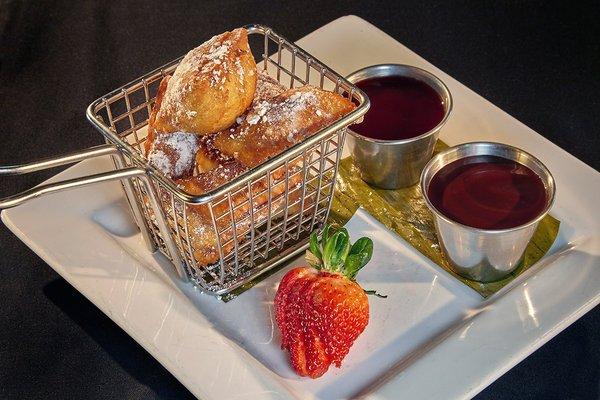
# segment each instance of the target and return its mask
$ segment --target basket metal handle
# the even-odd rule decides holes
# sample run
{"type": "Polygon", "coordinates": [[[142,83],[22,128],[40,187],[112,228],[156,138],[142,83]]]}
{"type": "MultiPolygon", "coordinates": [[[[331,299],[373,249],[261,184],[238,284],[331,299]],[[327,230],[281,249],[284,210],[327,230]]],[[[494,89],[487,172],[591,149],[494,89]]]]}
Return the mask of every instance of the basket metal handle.
{"type": "Polygon", "coordinates": [[[18,194],[0,200],[0,209],[6,209],[18,206],[28,201],[44,195],[83,186],[110,181],[127,179],[140,176],[145,175],[145,171],[137,167],[124,168],[125,169],[95,174],[84,177],[64,180],[59,182],[41,185],[31,189],[26,190],[18,194]]]}
{"type": "MultiPolygon", "coordinates": [[[[38,161],[18,165],[0,166],[0,176],[17,175],[22,175],[63,165],[71,164],[91,158],[110,155],[114,160],[116,169],[114,170],[42,185],[32,188],[0,200],[0,210],[15,207],[35,198],[48,194],[99,183],[119,180],[123,182],[125,191],[130,203],[132,212],[149,251],[153,252],[157,250],[156,243],[152,240],[146,220],[134,193],[131,181],[132,178],[139,178],[149,195],[148,200],[156,217],[156,221],[163,237],[169,238],[170,234],[168,226],[148,173],[145,169],[138,167],[125,167],[125,162],[122,154],[117,146],[112,144],[106,144],[56,157],[45,158],[38,161]]],[[[171,255],[179,276],[183,278],[186,274],[175,244],[172,240],[165,240],[166,244],[171,255]]]]}
{"type": "Polygon", "coordinates": [[[117,180],[121,180],[127,196],[130,201],[132,213],[142,233],[147,246],[153,252],[156,248],[151,239],[142,211],[137,203],[130,199],[134,199],[133,188],[129,179],[135,177],[140,177],[148,187],[150,186],[146,172],[138,167],[125,168],[124,159],[117,146],[110,144],[105,144],[59,156],[46,158],[36,161],[18,165],[0,166],[0,176],[21,175],[82,161],[87,159],[110,155],[115,163],[116,170],[40,185],[17,194],[0,199],[0,211],[18,206],[28,201],[44,195],[93,184],[117,180]]]}
{"type": "Polygon", "coordinates": [[[0,175],[19,175],[47,169],[63,165],[71,164],[77,162],[90,158],[114,154],[118,152],[116,146],[107,144],[97,146],[56,157],[45,158],[38,161],[18,165],[6,166],[0,166],[0,175]]]}
{"type": "MultiPolygon", "coordinates": [[[[0,200],[0,210],[15,207],[28,201],[44,195],[82,186],[116,180],[120,180],[147,175],[143,169],[136,167],[129,167],[91,175],[79,178],[69,179],[58,182],[42,185],[5,198],[0,200]]],[[[47,158],[37,161],[18,165],[4,166],[0,166],[0,176],[5,175],[20,175],[64,165],[75,163],[86,159],[109,155],[115,156],[120,154],[115,145],[102,145],[80,151],[56,157],[47,158]]]]}

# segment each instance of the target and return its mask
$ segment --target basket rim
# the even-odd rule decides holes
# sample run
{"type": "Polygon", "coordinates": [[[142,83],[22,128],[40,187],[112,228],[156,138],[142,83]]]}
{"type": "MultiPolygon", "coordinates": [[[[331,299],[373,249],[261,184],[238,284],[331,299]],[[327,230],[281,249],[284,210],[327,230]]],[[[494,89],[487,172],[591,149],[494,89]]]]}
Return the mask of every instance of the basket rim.
{"type": "Polygon", "coordinates": [[[159,73],[163,75],[171,69],[175,69],[184,56],[179,57],[109,92],[90,103],[86,110],[86,116],[89,122],[107,139],[117,145],[118,149],[134,159],[143,166],[150,178],[155,179],[173,195],[182,201],[189,204],[206,204],[227,194],[275,169],[277,165],[300,155],[304,151],[335,132],[345,128],[366,114],[370,106],[370,101],[364,92],[338,73],[297,45],[289,41],[269,27],[261,24],[248,24],[243,27],[251,34],[261,34],[285,46],[304,61],[310,60],[310,64],[316,64],[325,73],[332,75],[338,86],[342,83],[351,88],[353,93],[358,99],[358,105],[354,110],[321,130],[270,159],[238,176],[229,182],[201,195],[192,195],[176,185],[174,181],[166,176],[150,163],[131,145],[118,136],[102,119],[97,113],[98,110],[114,101],[133,87],[144,84],[146,79],[159,73]]]}

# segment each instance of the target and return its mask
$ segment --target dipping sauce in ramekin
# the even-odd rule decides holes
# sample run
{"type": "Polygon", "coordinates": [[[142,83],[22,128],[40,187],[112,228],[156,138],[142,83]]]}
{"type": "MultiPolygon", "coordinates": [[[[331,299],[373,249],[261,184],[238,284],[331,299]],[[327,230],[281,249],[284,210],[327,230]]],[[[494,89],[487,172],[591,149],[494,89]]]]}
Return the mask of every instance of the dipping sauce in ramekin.
{"type": "Polygon", "coordinates": [[[431,159],[435,145],[441,129],[449,117],[452,107],[452,99],[449,90],[441,80],[429,72],[414,66],[398,64],[382,64],[366,67],[351,74],[347,77],[370,98],[370,107],[362,123],[350,127],[347,141],[355,163],[359,170],[363,180],[372,185],[385,189],[395,189],[411,186],[417,183],[423,167],[431,159]]]}
{"type": "Polygon", "coordinates": [[[429,185],[428,194],[430,201],[441,213],[459,223],[481,229],[506,229],[522,225],[534,219],[543,212],[547,204],[546,189],[540,177],[529,168],[515,161],[492,155],[466,157],[455,161],[445,166],[434,175],[429,185]]]}
{"type": "Polygon", "coordinates": [[[527,152],[509,145],[490,142],[473,142],[459,145],[445,150],[434,156],[424,169],[421,178],[421,188],[427,205],[433,214],[437,236],[443,251],[455,272],[467,278],[482,282],[489,282],[504,278],[518,267],[528,244],[539,223],[552,206],[555,194],[554,178],[542,162],[527,152]]]}
{"type": "Polygon", "coordinates": [[[367,137],[380,140],[399,140],[412,138],[428,132],[437,126],[444,117],[445,111],[442,98],[431,86],[421,80],[406,76],[392,75],[375,77],[356,82],[356,86],[365,92],[371,101],[371,106],[364,118],[363,122],[352,127],[353,131],[367,137]]]}

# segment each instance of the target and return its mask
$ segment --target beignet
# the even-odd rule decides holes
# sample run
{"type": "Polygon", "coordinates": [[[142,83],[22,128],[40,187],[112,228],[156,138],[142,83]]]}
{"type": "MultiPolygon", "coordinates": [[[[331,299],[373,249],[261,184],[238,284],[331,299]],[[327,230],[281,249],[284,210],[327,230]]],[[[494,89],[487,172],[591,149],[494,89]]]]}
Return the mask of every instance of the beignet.
{"type": "Polygon", "coordinates": [[[258,73],[255,95],[254,99],[250,107],[246,112],[236,119],[236,121],[231,127],[219,133],[206,135],[200,138],[199,148],[195,156],[197,172],[201,173],[209,171],[234,160],[231,156],[225,154],[218,150],[214,145],[214,140],[221,134],[226,134],[233,133],[240,123],[245,120],[246,115],[254,109],[257,105],[263,101],[269,100],[284,92],[285,88],[274,79],[268,76],[266,72],[262,71],[258,73]]]}
{"type": "MultiPolygon", "coordinates": [[[[216,220],[218,230],[222,232],[221,237],[222,251],[225,256],[233,250],[233,226],[232,215],[235,223],[239,243],[244,243],[252,222],[258,225],[283,208],[286,197],[286,171],[285,167],[280,167],[272,172],[270,183],[265,177],[258,180],[251,185],[252,202],[248,189],[237,191],[231,198],[231,204],[227,201],[213,201],[212,212],[208,205],[186,205],[188,230],[195,260],[200,265],[212,264],[219,260],[217,240],[212,221],[213,215],[216,220]],[[271,195],[270,205],[269,200],[269,187],[271,195]],[[249,211],[252,204],[252,213],[249,211]]],[[[201,195],[219,187],[245,172],[247,168],[237,162],[233,161],[197,176],[176,180],[177,184],[188,193],[195,195],[201,195]]],[[[300,169],[293,167],[288,172],[287,198],[289,203],[299,198],[302,192],[301,185],[303,177],[300,169]]]]}
{"type": "Polygon", "coordinates": [[[197,136],[191,133],[181,132],[175,132],[167,134],[155,134],[153,140],[147,142],[151,144],[147,154],[147,160],[165,175],[170,178],[179,178],[184,176],[191,175],[194,167],[194,159],[200,144],[197,136]]]}
{"type": "Polygon", "coordinates": [[[146,157],[148,157],[150,150],[156,136],[156,133],[154,127],[156,118],[166,91],[170,78],[172,78],[168,75],[164,76],[159,85],[156,96],[154,105],[149,116],[148,123],[148,130],[147,137],[144,143],[144,148],[146,157]]]}
{"type": "Polygon", "coordinates": [[[242,27],[230,32],[226,32],[213,38],[187,53],[175,70],[173,76],[169,79],[162,99],[156,103],[157,111],[150,129],[156,132],[168,133],[177,131],[192,132],[200,135],[217,132],[231,126],[235,121],[250,105],[254,98],[257,77],[255,61],[248,44],[247,31],[242,27]]]}
{"type": "MultiPolygon", "coordinates": [[[[149,117],[145,154],[149,162],[170,178],[189,195],[202,195],[218,188],[339,119],[356,108],[353,103],[339,94],[308,86],[287,90],[264,72],[258,73],[248,43],[246,30],[242,28],[215,37],[189,52],[182,60],[171,77],[165,76],[159,86],[155,103],[149,117]]],[[[221,254],[228,257],[234,249],[234,236],[240,245],[247,244],[251,227],[261,225],[269,218],[282,218],[284,207],[288,206],[285,215],[301,212],[308,215],[316,209],[319,198],[315,190],[303,187],[306,171],[305,159],[299,156],[271,170],[268,175],[258,177],[248,186],[243,186],[207,204],[176,203],[166,190],[159,190],[159,197],[171,228],[189,236],[189,246],[195,262],[201,266],[218,262],[220,254],[217,242],[221,243],[221,254]],[[219,233],[219,241],[213,223],[219,233]]]]}
{"type": "Polygon", "coordinates": [[[247,167],[255,167],[270,158],[278,154],[347,114],[355,108],[352,102],[338,94],[322,90],[312,86],[304,86],[299,88],[290,89],[271,99],[260,102],[247,114],[245,118],[233,132],[227,131],[219,133],[214,142],[214,146],[223,153],[234,158],[247,167]]]}
{"type": "Polygon", "coordinates": [[[201,137],[198,149],[195,156],[196,167],[199,174],[210,171],[218,167],[234,160],[233,158],[224,154],[214,147],[214,141],[218,134],[211,134],[201,137]]]}
{"type": "MultiPolygon", "coordinates": [[[[268,75],[266,71],[260,71],[258,74],[256,87],[255,96],[251,105],[251,109],[256,107],[260,102],[264,101],[269,100],[279,95],[287,89],[283,86],[276,80],[268,75]]],[[[251,110],[246,110],[249,112],[251,110]]]]}

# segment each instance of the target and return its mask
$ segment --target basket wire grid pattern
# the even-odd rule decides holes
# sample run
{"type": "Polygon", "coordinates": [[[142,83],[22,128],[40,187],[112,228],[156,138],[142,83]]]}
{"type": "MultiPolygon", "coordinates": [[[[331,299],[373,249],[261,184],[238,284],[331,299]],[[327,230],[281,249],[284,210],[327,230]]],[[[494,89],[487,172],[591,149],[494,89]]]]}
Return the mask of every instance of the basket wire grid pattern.
{"type": "Polygon", "coordinates": [[[88,109],[88,118],[105,137],[107,142],[116,145],[121,152],[112,158],[117,168],[138,167],[145,169],[150,179],[150,186],[142,176],[121,181],[134,216],[151,251],[159,250],[172,261],[181,277],[186,277],[209,293],[217,295],[228,293],[258,275],[300,253],[305,249],[310,232],[321,227],[327,219],[333,196],[334,185],[345,136],[345,128],[366,113],[369,105],[365,94],[317,60],[267,27],[250,24],[247,28],[252,49],[262,61],[257,65],[286,87],[292,88],[308,84],[337,92],[352,99],[358,106],[353,112],[318,133],[258,167],[211,192],[200,196],[190,196],[145,161],[144,145],[148,120],[159,84],[162,78],[173,73],[181,58],[174,61],[116,90],[92,103],[88,109]],[[190,235],[193,228],[189,223],[189,213],[197,211],[193,207],[199,207],[210,215],[219,261],[210,265],[199,265],[194,254],[195,250],[190,235]],[[152,207],[158,198],[161,208],[152,207]]]}

